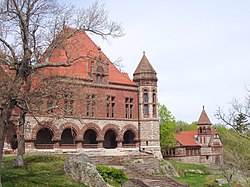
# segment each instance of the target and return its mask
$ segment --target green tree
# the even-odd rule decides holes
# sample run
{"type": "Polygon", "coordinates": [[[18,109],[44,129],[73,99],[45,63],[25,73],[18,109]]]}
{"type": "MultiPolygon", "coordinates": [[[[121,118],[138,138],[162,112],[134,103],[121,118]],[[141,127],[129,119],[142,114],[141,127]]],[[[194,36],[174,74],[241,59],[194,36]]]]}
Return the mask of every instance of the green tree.
{"type": "Polygon", "coordinates": [[[190,124],[187,123],[187,122],[180,120],[176,122],[176,133],[178,133],[182,131],[190,131],[197,130],[197,122],[193,122],[190,124]]]}
{"type": "Polygon", "coordinates": [[[238,130],[240,133],[244,133],[248,131],[249,129],[250,123],[249,123],[247,118],[246,115],[245,115],[241,113],[240,113],[235,117],[234,122],[234,124],[233,125],[237,132],[238,130]]]}
{"type": "Polygon", "coordinates": [[[250,176],[250,140],[239,135],[234,129],[230,129],[225,127],[221,125],[217,125],[216,128],[219,135],[223,144],[224,152],[224,164],[220,166],[222,170],[224,175],[230,184],[231,183],[232,183],[235,178],[237,179],[238,173],[242,173],[244,177],[245,178],[249,180],[250,176]]]}
{"type": "Polygon", "coordinates": [[[164,152],[170,148],[174,147],[176,143],[176,141],[173,135],[175,134],[176,124],[175,118],[165,105],[160,105],[159,103],[158,111],[160,123],[160,140],[161,150],[164,152]]]}
{"type": "MultiPolygon", "coordinates": [[[[68,67],[78,59],[83,59],[88,56],[81,56],[73,58],[69,55],[64,45],[74,35],[82,31],[90,32],[98,35],[105,39],[110,36],[113,37],[119,37],[123,36],[123,29],[120,23],[114,22],[109,20],[107,11],[97,3],[94,4],[88,8],[84,9],[75,8],[71,6],[62,6],[58,4],[56,0],[0,0],[0,65],[7,69],[9,79],[6,83],[1,76],[0,91],[0,166],[1,164],[5,137],[13,112],[16,107],[24,111],[20,124],[21,125],[25,120],[26,109],[30,112],[26,103],[23,99],[26,84],[36,72],[44,68],[51,67],[68,67]],[[66,62],[51,62],[51,56],[58,46],[65,50],[65,54],[67,58],[66,62]],[[65,26],[73,28],[72,32],[62,32],[65,26]]],[[[2,186],[1,181],[1,166],[0,169],[0,187],[2,186]]]]}

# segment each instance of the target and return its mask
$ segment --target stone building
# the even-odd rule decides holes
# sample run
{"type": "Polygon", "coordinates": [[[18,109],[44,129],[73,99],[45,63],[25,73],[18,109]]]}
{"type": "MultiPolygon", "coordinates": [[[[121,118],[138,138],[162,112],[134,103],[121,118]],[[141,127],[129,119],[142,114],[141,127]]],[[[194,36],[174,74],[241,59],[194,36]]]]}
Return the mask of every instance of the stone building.
{"type": "Polygon", "coordinates": [[[220,138],[216,130],[211,129],[212,124],[209,119],[205,111],[204,106],[197,124],[198,125],[198,129],[194,131],[183,131],[179,133],[174,135],[174,136],[177,141],[176,147],[171,149],[164,154],[171,159],[187,163],[206,164],[219,164],[223,163],[223,146],[221,142],[220,138]]]}
{"type": "MultiPolygon", "coordinates": [[[[25,142],[26,152],[84,152],[89,154],[102,155],[122,155],[148,153],[161,157],[159,135],[159,125],[157,111],[157,79],[155,71],[144,53],[133,75],[133,81],[129,78],[128,74],[121,72],[105,55],[101,50],[88,36],[83,30],[75,34],[67,40],[66,45],[58,46],[52,54],[49,60],[54,63],[63,62],[67,62],[68,58],[76,59],[70,67],[47,68],[39,71],[34,79],[35,84],[33,89],[38,92],[39,97],[34,100],[35,113],[27,115],[25,127],[25,142]],[[46,90],[35,88],[42,82],[46,86],[46,90]],[[76,58],[83,56],[85,58],[76,58]]],[[[66,33],[72,30],[68,27],[66,33]]]]}

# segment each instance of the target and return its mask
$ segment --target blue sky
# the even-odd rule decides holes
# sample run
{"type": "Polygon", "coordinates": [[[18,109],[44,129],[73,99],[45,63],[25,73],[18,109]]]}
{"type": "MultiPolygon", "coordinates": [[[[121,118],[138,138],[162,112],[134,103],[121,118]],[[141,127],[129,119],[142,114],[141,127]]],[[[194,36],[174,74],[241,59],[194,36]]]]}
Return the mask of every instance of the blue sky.
{"type": "MultiPolygon", "coordinates": [[[[219,105],[223,107],[226,112],[230,106],[230,102],[235,98],[242,99],[246,93],[245,86],[250,85],[250,0],[244,0],[145,0],[107,0],[98,2],[105,4],[105,8],[109,11],[110,19],[115,21],[122,22],[126,35],[118,39],[111,39],[107,42],[97,37],[91,36],[97,45],[101,46],[103,52],[113,61],[119,58],[123,58],[124,71],[129,73],[131,79],[135,69],[141,58],[144,50],[147,57],[157,72],[158,80],[158,99],[160,103],[166,105],[178,121],[179,120],[190,122],[198,120],[203,104],[213,124],[218,122],[214,115],[219,105]]],[[[92,0],[73,0],[69,2],[78,6],[87,6],[96,1],[92,0]]]]}

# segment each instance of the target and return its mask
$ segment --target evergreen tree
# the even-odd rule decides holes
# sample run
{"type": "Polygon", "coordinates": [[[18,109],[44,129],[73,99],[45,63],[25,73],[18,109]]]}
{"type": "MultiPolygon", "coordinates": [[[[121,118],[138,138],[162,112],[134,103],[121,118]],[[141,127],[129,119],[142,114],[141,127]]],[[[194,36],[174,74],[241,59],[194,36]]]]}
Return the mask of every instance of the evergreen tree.
{"type": "Polygon", "coordinates": [[[240,113],[236,116],[238,117],[235,117],[234,122],[234,129],[240,132],[241,133],[249,132],[248,131],[250,126],[250,122],[249,124],[247,117],[244,114],[240,113]]]}

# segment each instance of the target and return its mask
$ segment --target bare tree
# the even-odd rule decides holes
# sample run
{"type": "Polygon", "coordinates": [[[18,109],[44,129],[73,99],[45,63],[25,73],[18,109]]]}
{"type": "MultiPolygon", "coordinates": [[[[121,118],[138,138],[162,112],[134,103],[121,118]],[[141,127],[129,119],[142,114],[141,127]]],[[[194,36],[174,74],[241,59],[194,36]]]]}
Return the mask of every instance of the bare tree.
{"type": "MultiPolygon", "coordinates": [[[[5,90],[1,93],[0,120],[0,164],[2,161],[3,147],[7,128],[15,107],[21,109],[19,125],[24,122],[26,112],[28,105],[23,104],[27,101],[23,99],[24,93],[28,91],[24,89],[28,80],[32,80],[31,77],[37,70],[48,67],[69,66],[75,61],[80,58],[85,58],[85,56],[80,56],[72,58],[69,54],[67,61],[61,62],[51,63],[50,59],[52,54],[57,47],[64,45],[67,40],[82,30],[91,32],[95,34],[99,35],[105,39],[109,36],[114,37],[119,37],[123,35],[123,30],[120,23],[108,21],[108,13],[103,7],[96,3],[86,9],[77,9],[71,6],[61,6],[53,0],[2,0],[0,3],[0,49],[1,53],[0,58],[1,66],[7,70],[1,71],[9,75],[5,78],[1,78],[1,83],[7,79],[9,84],[5,84],[5,90]],[[76,28],[64,33],[63,27],[66,26],[76,28]]],[[[0,187],[2,186],[0,182],[0,187]]]]}
{"type": "Polygon", "coordinates": [[[233,129],[242,137],[247,138],[245,139],[250,139],[250,94],[249,95],[250,91],[248,90],[247,89],[247,94],[243,102],[238,101],[240,100],[234,99],[232,102],[232,106],[229,110],[227,114],[223,111],[221,107],[220,106],[216,112],[215,116],[220,120],[227,126],[232,128],[233,129]]]}

